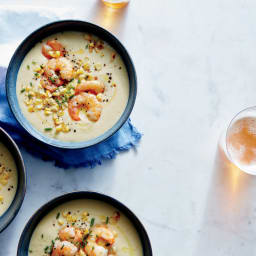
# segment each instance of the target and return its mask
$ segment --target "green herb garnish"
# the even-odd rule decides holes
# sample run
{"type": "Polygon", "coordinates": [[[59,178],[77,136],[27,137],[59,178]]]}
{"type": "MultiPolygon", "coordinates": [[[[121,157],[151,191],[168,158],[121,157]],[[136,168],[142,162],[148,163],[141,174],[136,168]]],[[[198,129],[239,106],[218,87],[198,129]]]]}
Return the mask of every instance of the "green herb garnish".
{"type": "Polygon", "coordinates": [[[30,70],[30,66],[28,65],[27,64],[27,69],[30,70]]]}
{"type": "MultiPolygon", "coordinates": [[[[60,212],[58,212],[56,216],[56,218],[57,220],[60,216],[60,212]]],[[[51,127],[50,129],[52,129],[51,127]]]]}
{"type": "Polygon", "coordinates": [[[49,246],[46,246],[44,249],[45,254],[49,253],[48,252],[49,246]]]}
{"type": "Polygon", "coordinates": [[[88,43],[85,47],[87,50],[89,46],[89,45],[88,43]]]}
{"type": "Polygon", "coordinates": [[[59,100],[57,98],[56,101],[59,106],[61,106],[61,104],[59,100]]]}
{"type": "Polygon", "coordinates": [[[33,85],[31,81],[30,84],[31,88],[33,85]]]}
{"type": "Polygon", "coordinates": [[[109,217],[107,215],[106,220],[106,222],[104,223],[108,224],[109,222],[109,217]]]}
{"type": "Polygon", "coordinates": [[[95,219],[96,218],[92,218],[90,223],[90,227],[92,227],[94,225],[95,219]]]}
{"type": "MultiPolygon", "coordinates": [[[[44,131],[51,131],[53,129],[49,127],[47,128],[45,128],[44,131]]],[[[57,213],[56,220],[57,218],[58,217],[59,217],[57,213]]]]}
{"type": "Polygon", "coordinates": [[[32,61],[32,64],[35,65],[37,63],[34,61],[32,61]]]}
{"type": "Polygon", "coordinates": [[[20,91],[21,93],[25,92],[25,89],[23,89],[20,91]]]}
{"type": "Polygon", "coordinates": [[[57,82],[51,77],[49,77],[50,81],[53,83],[57,82]]]}

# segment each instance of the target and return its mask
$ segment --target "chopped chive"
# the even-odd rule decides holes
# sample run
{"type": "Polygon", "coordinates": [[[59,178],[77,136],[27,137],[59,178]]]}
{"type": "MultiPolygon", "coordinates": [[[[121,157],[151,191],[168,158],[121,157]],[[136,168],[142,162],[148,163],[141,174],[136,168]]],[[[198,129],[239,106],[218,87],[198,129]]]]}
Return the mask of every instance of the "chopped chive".
{"type": "Polygon", "coordinates": [[[73,95],[72,95],[68,98],[71,99],[75,96],[73,95]]]}
{"type": "Polygon", "coordinates": [[[49,253],[48,252],[49,246],[46,246],[44,249],[45,254],[49,253]]]}
{"type": "Polygon", "coordinates": [[[87,50],[89,46],[89,45],[88,43],[85,47],[87,50]]]}
{"type": "Polygon", "coordinates": [[[73,222],[72,225],[73,226],[76,224],[73,222]]]}
{"type": "Polygon", "coordinates": [[[31,81],[30,84],[31,88],[33,85],[31,81]]]}
{"type": "Polygon", "coordinates": [[[35,75],[37,78],[39,75],[39,73],[35,72],[34,76],[35,75]]]}
{"type": "Polygon", "coordinates": [[[90,227],[92,227],[94,224],[95,218],[92,218],[90,223],[90,227]]]}
{"type": "Polygon", "coordinates": [[[32,64],[35,65],[37,63],[34,61],[32,61],[32,64]]]}
{"type": "Polygon", "coordinates": [[[25,89],[23,89],[20,91],[21,93],[25,92],[25,89]]]}
{"type": "MultiPolygon", "coordinates": [[[[58,212],[56,216],[56,218],[57,220],[60,216],[60,212],[58,212]]],[[[51,127],[50,129],[52,129],[51,127]]]]}
{"type": "Polygon", "coordinates": [[[27,69],[30,70],[30,66],[28,65],[27,64],[27,69]]]}
{"type": "Polygon", "coordinates": [[[64,243],[61,248],[61,251],[64,247],[64,243]]]}
{"type": "MultiPolygon", "coordinates": [[[[44,131],[51,131],[53,129],[49,127],[50,128],[45,128],[44,131]]],[[[57,215],[59,217],[57,214],[56,218],[57,220],[57,215]]]]}
{"type": "Polygon", "coordinates": [[[33,252],[30,248],[29,251],[31,254],[33,252]]]}
{"type": "Polygon", "coordinates": [[[79,80],[78,78],[78,84],[82,83],[81,82],[80,78],[79,80]]]}
{"type": "Polygon", "coordinates": [[[44,236],[42,233],[41,236],[42,240],[44,236]]]}
{"type": "Polygon", "coordinates": [[[110,223],[109,222],[109,217],[107,215],[106,220],[106,224],[110,223]]]}
{"type": "Polygon", "coordinates": [[[51,77],[49,78],[52,83],[55,83],[55,80],[51,77]]]}
{"type": "Polygon", "coordinates": [[[61,106],[61,104],[59,100],[57,98],[56,101],[59,106],[61,106]]]}

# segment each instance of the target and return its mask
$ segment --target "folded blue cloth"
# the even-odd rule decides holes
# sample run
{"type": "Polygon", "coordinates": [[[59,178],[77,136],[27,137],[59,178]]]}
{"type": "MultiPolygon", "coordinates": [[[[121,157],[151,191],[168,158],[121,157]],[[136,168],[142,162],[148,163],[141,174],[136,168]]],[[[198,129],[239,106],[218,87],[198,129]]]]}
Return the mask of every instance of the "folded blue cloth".
{"type": "Polygon", "coordinates": [[[73,150],[56,148],[45,144],[39,141],[26,132],[24,128],[18,123],[10,110],[6,97],[5,86],[5,82],[6,68],[0,67],[0,126],[6,130],[18,144],[22,146],[33,155],[47,161],[54,161],[56,166],[64,168],[79,167],[93,167],[98,164],[100,165],[103,159],[112,159],[121,151],[127,150],[135,145],[139,142],[141,135],[129,120],[124,124],[122,128],[111,137],[105,141],[94,146],[84,149],[73,150]]]}

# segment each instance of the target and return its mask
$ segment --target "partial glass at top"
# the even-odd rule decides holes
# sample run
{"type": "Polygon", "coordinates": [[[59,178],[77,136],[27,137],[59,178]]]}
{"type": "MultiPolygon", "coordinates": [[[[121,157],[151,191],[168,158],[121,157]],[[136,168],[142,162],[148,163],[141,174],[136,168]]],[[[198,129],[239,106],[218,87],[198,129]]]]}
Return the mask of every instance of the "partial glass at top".
{"type": "Polygon", "coordinates": [[[116,9],[125,7],[129,2],[131,0],[102,0],[102,1],[105,5],[109,7],[114,8],[116,9]]]}
{"type": "Polygon", "coordinates": [[[227,151],[231,161],[238,167],[242,170],[250,174],[256,175],[256,107],[250,107],[238,113],[232,120],[227,130],[226,137],[226,143],[227,151]]]}

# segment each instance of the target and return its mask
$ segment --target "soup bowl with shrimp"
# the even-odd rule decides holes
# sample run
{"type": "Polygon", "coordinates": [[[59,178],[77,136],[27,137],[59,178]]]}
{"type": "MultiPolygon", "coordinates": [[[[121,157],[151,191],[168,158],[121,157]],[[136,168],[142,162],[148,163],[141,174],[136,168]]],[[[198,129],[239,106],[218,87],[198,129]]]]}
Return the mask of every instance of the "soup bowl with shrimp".
{"type": "Polygon", "coordinates": [[[25,195],[26,187],[26,175],[25,168],[22,156],[17,145],[6,131],[0,127],[0,233],[10,224],[17,214],[22,204],[25,195]]]}
{"type": "Polygon", "coordinates": [[[6,76],[6,84],[7,96],[11,110],[18,121],[32,136],[50,145],[62,148],[81,148],[88,147],[103,141],[119,130],[128,118],[133,108],[136,96],[137,86],[135,69],[131,59],[125,48],[111,33],[100,27],[90,23],[72,20],[52,23],[40,28],[27,37],[18,48],[11,59],[6,76]]]}
{"type": "Polygon", "coordinates": [[[136,216],[125,206],[118,201],[106,195],[94,192],[81,191],[67,194],[54,199],[43,206],[33,215],[26,225],[20,238],[18,247],[17,256],[31,256],[35,255],[56,256],[115,256],[119,255],[126,256],[152,256],[152,250],[148,236],[143,226],[136,216]]]}

